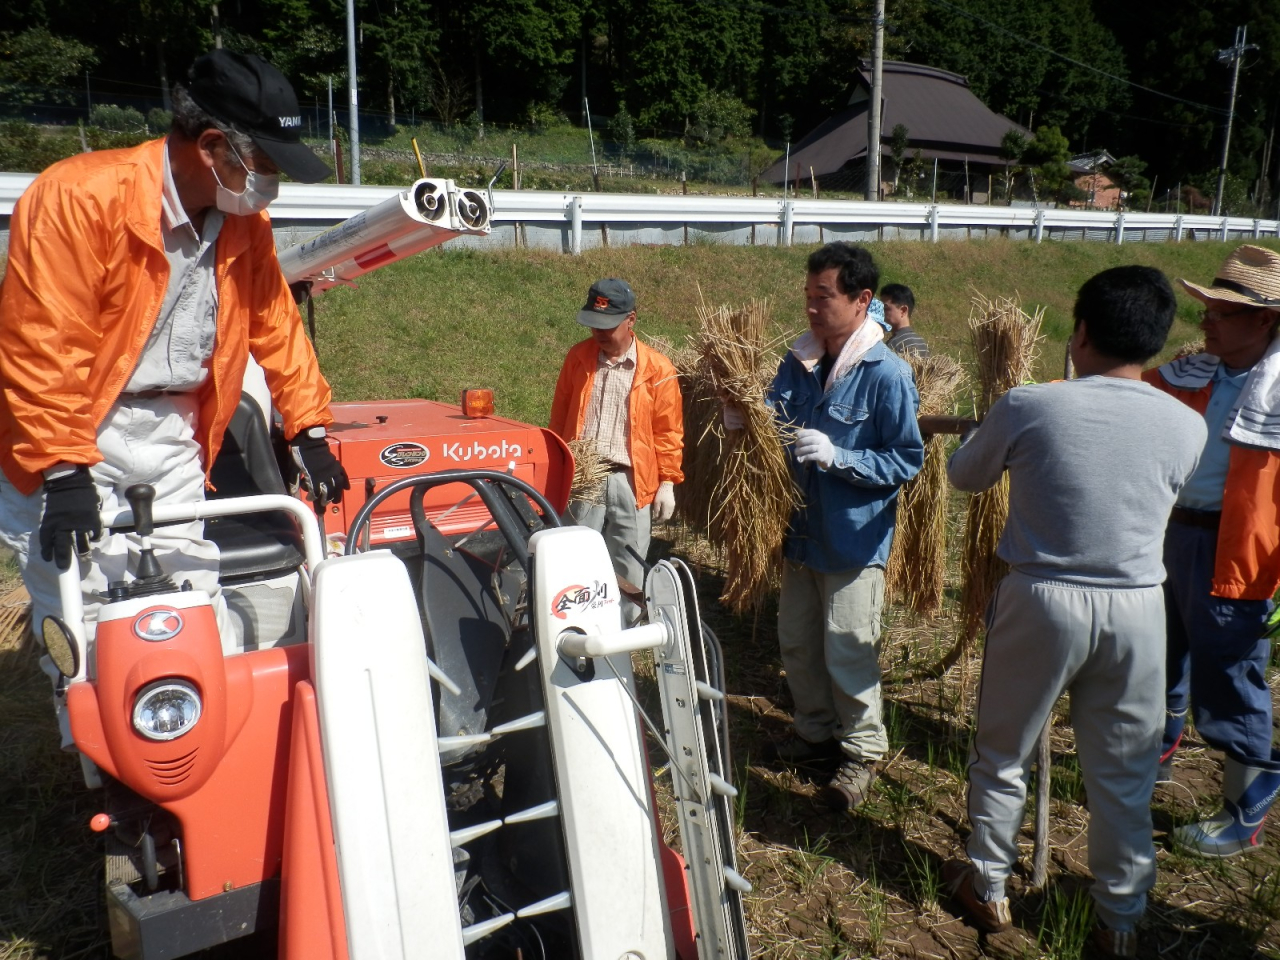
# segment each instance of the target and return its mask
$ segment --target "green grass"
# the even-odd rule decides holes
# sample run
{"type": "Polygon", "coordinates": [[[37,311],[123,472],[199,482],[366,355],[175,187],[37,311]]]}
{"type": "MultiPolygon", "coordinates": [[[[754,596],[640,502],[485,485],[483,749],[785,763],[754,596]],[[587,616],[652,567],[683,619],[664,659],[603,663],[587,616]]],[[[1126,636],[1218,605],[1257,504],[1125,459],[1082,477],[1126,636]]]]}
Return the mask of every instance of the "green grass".
{"type": "Polygon", "coordinates": [[[1093,924],[1092,902],[1086,890],[1067,891],[1055,886],[1050,892],[1046,900],[1037,942],[1050,960],[1080,960],[1093,924]]]}
{"type": "MultiPolygon", "coordinates": [[[[464,387],[491,386],[496,390],[499,413],[545,425],[555,381],[564,353],[585,331],[573,321],[591,283],[602,276],[625,276],[638,293],[639,333],[679,342],[694,329],[698,302],[739,304],[753,297],[771,298],[775,320],[785,330],[798,333],[804,326],[802,290],[808,246],[787,249],[699,244],[686,247],[636,247],[589,251],[576,258],[553,252],[504,248],[495,245],[485,250],[435,250],[366,276],[356,289],[334,288],[317,301],[318,352],[339,400],[418,397],[454,401],[464,387]]],[[[1059,377],[1075,293],[1084,280],[1106,267],[1137,262],[1158,267],[1171,276],[1208,280],[1234,243],[1128,244],[983,242],[901,243],[870,244],[881,270],[882,283],[901,282],[913,288],[918,304],[915,324],[935,350],[967,359],[969,298],[974,289],[989,296],[1019,293],[1027,308],[1043,305],[1045,316],[1039,378],[1059,377]]],[[[1178,318],[1170,339],[1171,348],[1195,337],[1199,303],[1180,294],[1178,318]]]]}

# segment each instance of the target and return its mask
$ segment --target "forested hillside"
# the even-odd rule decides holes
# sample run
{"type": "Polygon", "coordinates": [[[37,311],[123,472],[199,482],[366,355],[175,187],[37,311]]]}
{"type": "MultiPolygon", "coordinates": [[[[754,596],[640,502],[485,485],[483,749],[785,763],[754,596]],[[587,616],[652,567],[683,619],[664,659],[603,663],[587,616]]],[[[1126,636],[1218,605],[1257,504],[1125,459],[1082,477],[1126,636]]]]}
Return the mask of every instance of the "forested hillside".
{"type": "MultiPolygon", "coordinates": [[[[872,43],[870,0],[356,0],[359,97],[363,128],[372,139],[422,119],[491,130],[495,124],[546,127],[561,119],[581,125],[584,94],[605,136],[623,142],[662,137],[704,143],[756,136],[776,146],[801,135],[847,100],[850,78],[872,43]]],[[[1236,191],[1263,201],[1279,164],[1270,159],[1280,77],[1280,2],[1260,0],[888,0],[885,56],[962,72],[987,105],[1032,129],[1058,127],[1076,152],[1105,148],[1115,157],[1138,155],[1149,177],[1212,186],[1221,149],[1232,70],[1214,55],[1232,44],[1236,27],[1247,25],[1253,49],[1242,59],[1230,167],[1236,191]]],[[[347,63],[345,3],[333,0],[4,0],[0,49],[0,111],[40,122],[76,123],[94,103],[158,108],[193,56],[215,44],[260,52],[291,76],[319,122],[332,80],[338,109],[345,111],[347,63]]]]}

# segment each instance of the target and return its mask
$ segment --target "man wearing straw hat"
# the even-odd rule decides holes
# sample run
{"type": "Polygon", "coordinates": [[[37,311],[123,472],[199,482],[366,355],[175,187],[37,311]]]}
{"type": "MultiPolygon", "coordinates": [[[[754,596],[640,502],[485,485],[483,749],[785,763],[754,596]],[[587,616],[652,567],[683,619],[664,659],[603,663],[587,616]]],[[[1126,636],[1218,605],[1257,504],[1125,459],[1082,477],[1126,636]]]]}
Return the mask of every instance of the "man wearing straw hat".
{"type": "Polygon", "coordinates": [[[1163,347],[1175,313],[1176,299],[1165,275],[1150,267],[1126,266],[1103,271],[1081,286],[1069,350],[1079,377],[1071,381],[1015,387],[993,404],[987,417],[951,457],[947,472],[954,487],[975,492],[993,487],[1009,472],[1009,516],[996,553],[1011,566],[988,607],[988,625],[968,775],[969,861],[951,860],[942,869],[952,894],[978,927],[995,933],[1012,925],[1004,886],[1019,855],[1017,840],[1025,808],[1027,776],[1040,734],[1060,696],[1069,690],[1076,743],[1089,802],[1088,854],[1099,926],[1093,938],[1104,956],[1135,956],[1137,926],[1156,875],[1150,806],[1155,766],[1144,762],[1159,740],[1163,678],[1162,532],[1177,494],[1194,468],[1204,439],[1204,425],[1191,412],[1141,381],[1142,365],[1163,347]]]}
{"type": "Polygon", "coordinates": [[[1275,337],[1280,318],[1280,253],[1247,244],[1233,251],[1208,287],[1181,280],[1183,288],[1202,303],[1205,352],[1173,361],[1145,374],[1147,380],[1202,414],[1209,435],[1198,468],[1179,496],[1166,533],[1168,636],[1166,726],[1160,759],[1162,781],[1172,780],[1172,763],[1190,705],[1197,733],[1212,747],[1224,752],[1223,807],[1215,817],[1174,830],[1177,843],[1206,856],[1223,857],[1258,849],[1263,843],[1263,820],[1280,790],[1280,753],[1272,747],[1272,703],[1266,676],[1271,644],[1264,631],[1271,598],[1280,584],[1280,342],[1275,337]]]}
{"type": "MultiPolygon", "coordinates": [[[[838,241],[810,254],[805,291],[809,330],[790,347],[771,385],[768,401],[779,421],[795,431],[787,453],[804,502],[793,514],[785,542],[778,620],[781,656],[795,707],[793,737],[773,747],[776,759],[787,764],[838,763],[821,796],[834,809],[853,809],[865,800],[888,745],[882,715],[878,654],[885,568],[893,535],[898,489],[921,469],[924,449],[916,421],[918,398],[909,366],[884,346],[884,329],[868,314],[880,274],[868,250],[838,241]]],[[[734,426],[732,408],[726,410],[726,428],[734,426]]]]}
{"type": "MultiPolygon", "coordinates": [[[[623,279],[607,278],[594,283],[576,320],[592,334],[569,350],[556,385],[549,427],[566,441],[590,439],[609,470],[601,504],[575,500],[569,504],[568,521],[592,527],[603,534],[617,575],[642,589],[652,521],[665,521],[674,514],[674,485],[682,481],[683,427],[682,401],[676,371],[670,360],[634,337],[636,299],[630,285],[623,279]]],[[[640,606],[626,600],[622,609],[627,626],[639,618],[640,606]]]]}

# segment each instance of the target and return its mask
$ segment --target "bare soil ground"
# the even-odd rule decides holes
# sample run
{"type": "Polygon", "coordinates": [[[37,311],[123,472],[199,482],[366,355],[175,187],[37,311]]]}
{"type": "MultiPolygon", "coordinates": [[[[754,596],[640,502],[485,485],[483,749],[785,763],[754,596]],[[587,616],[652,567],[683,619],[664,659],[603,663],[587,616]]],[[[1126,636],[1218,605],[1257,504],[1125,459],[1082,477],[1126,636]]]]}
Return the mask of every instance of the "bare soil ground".
{"type": "MultiPolygon", "coordinates": [[[[746,898],[753,956],[769,958],[977,958],[1069,960],[1090,956],[1086,813],[1065,701],[1054,723],[1050,879],[1046,890],[1029,891],[1032,810],[1022,840],[1025,864],[1012,883],[1014,929],[998,936],[981,935],[953,912],[939,878],[941,861],[962,852],[966,834],[964,778],[979,670],[975,654],[938,679],[914,679],[939,660],[953,637],[949,615],[923,623],[891,606],[886,618],[882,656],[891,755],[868,803],[854,815],[831,813],[813,799],[822,775],[791,772],[760,761],[766,743],[788,733],[790,703],[777,655],[775,611],[767,601],[755,618],[731,618],[714,602],[721,585],[714,558],[685,537],[656,546],[696,557],[703,614],[725,645],[728,661],[741,868],[756,890],[746,898]]],[[[101,894],[101,849],[87,822],[97,811],[74,756],[58,751],[46,679],[38,669],[31,643],[0,645],[0,960],[105,960],[110,954],[101,894]]],[[[1218,758],[1194,739],[1179,755],[1175,786],[1159,789],[1154,801],[1159,872],[1138,954],[1148,960],[1235,960],[1280,956],[1280,860],[1275,845],[1252,857],[1216,862],[1179,854],[1166,846],[1170,829],[1215,810],[1220,780],[1218,758]]],[[[218,955],[235,959],[271,953],[241,943],[218,955]]],[[[17,583],[11,565],[0,565],[0,599],[17,583]]]]}

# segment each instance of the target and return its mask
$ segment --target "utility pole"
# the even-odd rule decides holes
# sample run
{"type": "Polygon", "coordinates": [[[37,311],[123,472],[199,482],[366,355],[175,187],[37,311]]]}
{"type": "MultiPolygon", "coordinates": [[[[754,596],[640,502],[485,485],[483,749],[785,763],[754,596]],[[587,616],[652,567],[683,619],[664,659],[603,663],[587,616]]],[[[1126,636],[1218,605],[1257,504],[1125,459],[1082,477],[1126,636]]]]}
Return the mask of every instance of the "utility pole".
{"type": "Polygon", "coordinates": [[[1234,116],[1234,106],[1237,92],[1240,63],[1247,51],[1259,49],[1256,45],[1246,44],[1247,26],[1237,28],[1235,42],[1231,48],[1217,51],[1216,58],[1219,62],[1232,64],[1232,76],[1227,124],[1226,125],[1216,191],[1211,214],[1215,216],[1221,215],[1229,148],[1234,116]]]}
{"type": "Polygon", "coordinates": [[[354,0],[346,0],[347,18],[348,66],[349,80],[349,99],[350,109],[349,126],[351,145],[351,183],[357,186],[361,184],[358,107],[356,51],[356,41],[354,0]]]}
{"type": "Polygon", "coordinates": [[[871,87],[868,117],[868,153],[866,201],[879,200],[880,192],[880,150],[882,119],[883,48],[885,15],[885,0],[875,0],[873,53],[871,87]]]}

